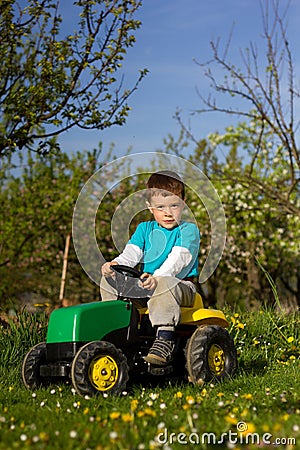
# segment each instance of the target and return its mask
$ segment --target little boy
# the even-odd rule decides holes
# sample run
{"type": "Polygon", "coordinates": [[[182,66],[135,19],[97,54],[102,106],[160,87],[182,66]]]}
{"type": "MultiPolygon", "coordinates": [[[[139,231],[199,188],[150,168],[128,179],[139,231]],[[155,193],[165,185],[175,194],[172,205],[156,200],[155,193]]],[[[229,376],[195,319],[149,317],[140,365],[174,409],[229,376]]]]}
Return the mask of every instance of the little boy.
{"type": "Polygon", "coordinates": [[[112,261],[105,263],[102,267],[102,278],[100,287],[102,300],[111,300],[115,293],[106,278],[113,276],[112,265],[119,264],[133,267],[141,262],[143,273],[141,277],[142,286],[149,291],[149,300],[147,304],[151,323],[156,329],[156,338],[148,354],[144,359],[151,364],[164,365],[170,362],[173,358],[175,346],[175,327],[180,323],[180,306],[193,306],[196,288],[192,281],[198,276],[198,257],[200,241],[200,232],[194,223],[182,221],[181,218],[184,207],[185,189],[183,182],[175,172],[164,170],[151,175],[147,183],[146,198],[146,204],[153,216],[154,220],[140,223],[121,254],[112,261]]]}

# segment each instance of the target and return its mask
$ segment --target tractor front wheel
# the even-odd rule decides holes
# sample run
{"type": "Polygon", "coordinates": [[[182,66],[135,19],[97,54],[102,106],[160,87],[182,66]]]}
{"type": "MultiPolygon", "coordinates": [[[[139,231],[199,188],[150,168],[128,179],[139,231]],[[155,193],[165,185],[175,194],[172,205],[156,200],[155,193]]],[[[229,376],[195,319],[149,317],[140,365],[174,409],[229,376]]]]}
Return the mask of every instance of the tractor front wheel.
{"type": "Polygon", "coordinates": [[[227,377],[233,376],[237,369],[237,356],[235,346],[232,338],[226,329],[216,325],[210,325],[197,328],[187,343],[185,351],[186,359],[186,366],[190,381],[195,384],[202,384],[209,381],[219,381],[227,377]]]}
{"type": "Polygon", "coordinates": [[[121,351],[112,344],[105,341],[94,341],[83,345],[76,354],[72,363],[71,372],[72,381],[74,388],[79,395],[92,397],[100,393],[115,394],[119,394],[125,389],[128,378],[129,371],[126,358],[121,351]]]}

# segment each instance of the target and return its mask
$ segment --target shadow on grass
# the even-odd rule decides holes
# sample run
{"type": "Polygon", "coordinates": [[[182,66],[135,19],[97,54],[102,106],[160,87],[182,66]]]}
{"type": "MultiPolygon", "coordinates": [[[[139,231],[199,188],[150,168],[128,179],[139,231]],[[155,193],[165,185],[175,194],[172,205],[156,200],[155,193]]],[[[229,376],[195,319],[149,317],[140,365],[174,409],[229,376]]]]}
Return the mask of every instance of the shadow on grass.
{"type": "Polygon", "coordinates": [[[257,360],[245,361],[239,361],[238,369],[237,373],[242,372],[246,374],[258,375],[262,375],[266,373],[266,371],[268,368],[268,361],[265,359],[255,359],[257,360]]]}

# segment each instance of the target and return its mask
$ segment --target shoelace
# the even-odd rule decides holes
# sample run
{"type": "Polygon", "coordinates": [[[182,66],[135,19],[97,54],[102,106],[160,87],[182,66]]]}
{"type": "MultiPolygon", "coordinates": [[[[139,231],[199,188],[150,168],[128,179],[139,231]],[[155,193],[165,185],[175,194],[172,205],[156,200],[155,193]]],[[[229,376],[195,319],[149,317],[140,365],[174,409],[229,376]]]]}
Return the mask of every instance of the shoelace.
{"type": "Polygon", "coordinates": [[[167,360],[167,359],[172,353],[176,344],[172,341],[169,341],[158,338],[154,341],[154,342],[149,352],[149,354],[153,354],[159,356],[160,356],[167,360]]]}

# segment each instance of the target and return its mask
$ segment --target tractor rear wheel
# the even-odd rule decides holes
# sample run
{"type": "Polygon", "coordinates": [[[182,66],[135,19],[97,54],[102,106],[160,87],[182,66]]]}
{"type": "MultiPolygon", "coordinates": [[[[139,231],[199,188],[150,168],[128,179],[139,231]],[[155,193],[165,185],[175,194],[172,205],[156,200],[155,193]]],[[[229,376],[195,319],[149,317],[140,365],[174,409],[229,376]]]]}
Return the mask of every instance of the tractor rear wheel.
{"type": "Polygon", "coordinates": [[[125,390],[129,371],[126,358],[123,353],[112,344],[105,341],[93,341],[82,346],[74,357],[71,368],[71,377],[74,388],[79,395],[91,397],[101,393],[114,394],[118,394],[125,390]]]}
{"type": "Polygon", "coordinates": [[[45,383],[45,380],[40,375],[40,369],[41,365],[45,364],[46,360],[46,344],[47,343],[43,342],[38,344],[31,348],[31,349],[26,355],[23,361],[22,368],[22,378],[25,385],[28,389],[36,388],[39,387],[45,383]]]}
{"type": "Polygon", "coordinates": [[[189,379],[192,383],[201,385],[205,382],[212,381],[220,381],[225,378],[233,376],[237,369],[237,356],[235,346],[232,338],[226,329],[216,325],[210,325],[197,328],[187,343],[185,351],[186,359],[186,367],[189,375],[189,379]]]}

